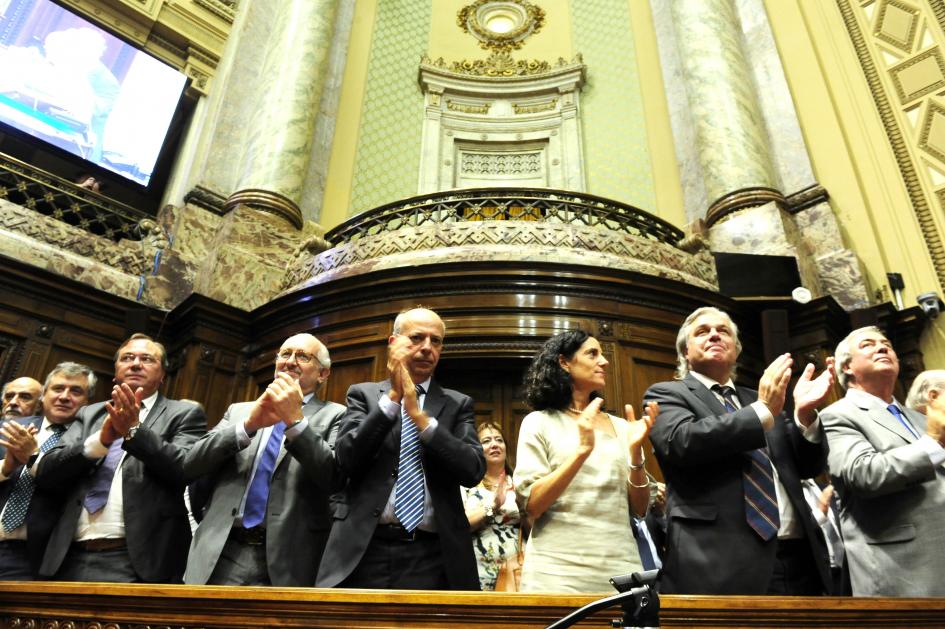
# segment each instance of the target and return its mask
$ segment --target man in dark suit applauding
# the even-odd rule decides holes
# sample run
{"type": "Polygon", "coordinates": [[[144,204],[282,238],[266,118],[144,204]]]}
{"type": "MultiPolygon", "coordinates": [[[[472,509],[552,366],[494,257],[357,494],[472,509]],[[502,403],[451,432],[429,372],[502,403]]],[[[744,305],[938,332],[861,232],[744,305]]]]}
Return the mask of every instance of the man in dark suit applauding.
{"type": "Polygon", "coordinates": [[[663,592],[687,594],[792,594],[815,595],[828,591],[831,581],[829,564],[818,559],[826,556],[823,537],[805,502],[799,479],[816,475],[826,464],[826,443],[815,410],[826,397],[833,379],[829,368],[815,379],[812,364],[807,366],[794,389],[795,419],[782,415],[793,362],[788,354],[777,357],[765,371],[756,390],[733,385],[734,368],[741,349],[736,326],[724,312],[708,307],[695,310],[684,322],[676,338],[680,380],[655,384],[644,394],[645,402],[658,401],[660,413],[649,435],[668,486],[667,545],[662,586],[663,592]]]}
{"type": "Polygon", "coordinates": [[[352,385],[347,394],[347,409],[337,438],[336,457],[349,480],[342,499],[335,506],[335,520],[318,574],[318,587],[405,589],[479,589],[478,575],[468,523],[460,495],[460,486],[475,487],[485,472],[485,460],[475,427],[472,399],[458,392],[441,388],[433,379],[445,335],[445,327],[439,316],[431,310],[416,307],[397,316],[389,341],[388,358],[389,381],[352,385]]]}
{"type": "Polygon", "coordinates": [[[238,585],[314,586],[317,569],[330,527],[328,495],[338,489],[339,475],[332,450],[339,421],[345,409],[341,405],[317,399],[315,391],[330,375],[329,350],[312,334],[297,334],[285,340],[275,358],[275,378],[258,400],[231,405],[222,420],[190,450],[184,465],[189,479],[201,477],[211,485],[212,496],[195,533],[188,560],[185,582],[193,584],[238,585]]]}
{"type": "Polygon", "coordinates": [[[191,535],[184,495],[183,460],[188,449],[206,429],[205,413],[196,405],[166,398],[157,391],[168,368],[165,347],[143,334],[133,334],[115,353],[115,382],[110,401],[90,405],[79,411],[75,421],[56,447],[38,458],[36,482],[40,491],[60,493],[65,505],[52,533],[40,569],[40,576],[69,581],[155,582],[181,582],[191,535]]]}
{"type": "Polygon", "coordinates": [[[0,451],[3,461],[0,471],[0,580],[29,580],[35,577],[46,546],[47,537],[59,505],[35,496],[34,463],[39,454],[51,450],[59,441],[72,422],[79,409],[87,404],[96,384],[96,376],[89,367],[73,362],[58,363],[47,376],[41,389],[39,415],[7,420],[0,428],[0,451]]]}

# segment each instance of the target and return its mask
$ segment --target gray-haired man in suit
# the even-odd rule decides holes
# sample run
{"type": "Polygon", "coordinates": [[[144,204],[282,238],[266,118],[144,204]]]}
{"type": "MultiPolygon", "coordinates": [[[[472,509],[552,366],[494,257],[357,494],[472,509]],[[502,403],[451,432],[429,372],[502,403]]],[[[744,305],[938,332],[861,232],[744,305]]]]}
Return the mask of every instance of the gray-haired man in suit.
{"type": "Polygon", "coordinates": [[[332,450],[343,406],[318,399],[314,390],[330,376],[330,358],[327,348],[311,334],[296,334],[285,341],[276,356],[275,379],[255,402],[232,404],[219,424],[193,447],[184,464],[189,481],[202,476],[210,484],[212,493],[192,542],[184,580],[189,584],[312,586],[330,528],[328,497],[340,480],[332,450]]]}
{"type": "Polygon", "coordinates": [[[829,469],[840,497],[841,523],[853,593],[858,596],[945,596],[942,568],[945,563],[945,467],[945,407],[930,405],[928,418],[903,406],[892,396],[899,371],[899,361],[888,338],[876,327],[855,329],[837,347],[834,364],[840,384],[847,389],[846,396],[823,411],[821,415],[829,445],[829,469]]]}

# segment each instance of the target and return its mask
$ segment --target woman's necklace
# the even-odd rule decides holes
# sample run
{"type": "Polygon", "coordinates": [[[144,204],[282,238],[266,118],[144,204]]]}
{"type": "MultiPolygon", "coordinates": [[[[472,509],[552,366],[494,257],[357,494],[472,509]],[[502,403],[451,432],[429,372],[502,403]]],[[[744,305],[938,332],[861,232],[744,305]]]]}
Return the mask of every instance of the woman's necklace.
{"type": "Polygon", "coordinates": [[[485,488],[493,492],[498,486],[498,479],[493,480],[487,476],[483,476],[482,483],[485,488]]]}

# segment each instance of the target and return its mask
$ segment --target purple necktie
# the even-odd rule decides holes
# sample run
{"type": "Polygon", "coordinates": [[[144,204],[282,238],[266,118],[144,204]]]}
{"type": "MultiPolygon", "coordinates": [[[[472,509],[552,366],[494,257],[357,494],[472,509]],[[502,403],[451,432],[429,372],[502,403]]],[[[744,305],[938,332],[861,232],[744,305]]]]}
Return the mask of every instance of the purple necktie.
{"type": "Polygon", "coordinates": [[[83,501],[85,509],[91,514],[99,512],[106,504],[114,475],[123,454],[122,448],[123,438],[119,438],[112,443],[103,461],[93,474],[90,487],[83,501]]]}
{"type": "Polygon", "coordinates": [[[259,525],[264,521],[268,500],[271,477],[274,469],[276,460],[281,449],[285,426],[281,421],[274,425],[264,451],[260,456],[256,471],[249,488],[243,515],[243,527],[252,528],[259,525]]]}

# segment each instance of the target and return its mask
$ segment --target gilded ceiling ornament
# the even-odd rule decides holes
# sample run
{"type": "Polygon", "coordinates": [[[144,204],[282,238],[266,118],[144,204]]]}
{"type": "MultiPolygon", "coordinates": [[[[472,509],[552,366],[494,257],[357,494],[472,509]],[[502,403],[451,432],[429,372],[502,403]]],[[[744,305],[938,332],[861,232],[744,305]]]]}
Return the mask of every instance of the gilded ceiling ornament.
{"type": "Polygon", "coordinates": [[[478,0],[460,9],[457,15],[457,25],[478,40],[481,48],[498,52],[506,52],[519,49],[527,38],[541,29],[545,18],[545,13],[541,8],[524,0],[478,0]]]}
{"type": "Polygon", "coordinates": [[[441,57],[433,60],[426,56],[421,57],[421,65],[448,71],[457,74],[482,77],[497,78],[538,75],[557,69],[579,65],[583,63],[582,55],[578,54],[570,62],[560,57],[555,64],[535,59],[529,60],[516,60],[508,53],[493,52],[488,58],[472,60],[465,59],[448,63],[441,57]]]}

